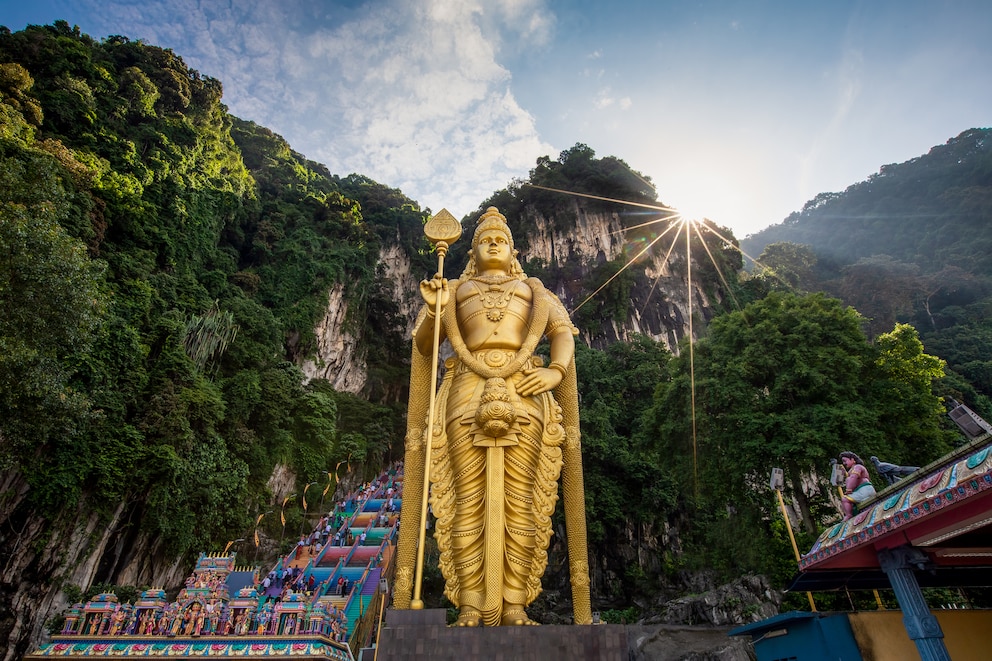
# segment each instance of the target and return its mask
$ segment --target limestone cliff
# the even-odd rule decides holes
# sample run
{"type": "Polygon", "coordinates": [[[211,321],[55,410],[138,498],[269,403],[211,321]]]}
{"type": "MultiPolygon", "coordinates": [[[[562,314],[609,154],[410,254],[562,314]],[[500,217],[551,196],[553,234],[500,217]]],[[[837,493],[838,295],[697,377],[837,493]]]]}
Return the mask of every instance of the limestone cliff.
{"type": "MultiPolygon", "coordinates": [[[[368,378],[367,346],[369,338],[360,336],[354,329],[362,328],[361,320],[351,318],[353,303],[349,301],[344,284],[337,284],[329,292],[324,315],[314,329],[316,344],[315,355],[302,360],[301,367],[307,379],[322,378],[328,380],[336,390],[360,395],[366,387],[368,378]]],[[[390,242],[384,242],[379,250],[375,294],[385,299],[395,307],[396,314],[378,322],[397,325],[392,330],[405,340],[410,338],[420,301],[417,285],[422,275],[412,273],[411,258],[400,245],[398,235],[390,242]]]]}
{"type": "Polygon", "coordinates": [[[336,390],[353,393],[359,393],[365,385],[366,375],[365,358],[360,346],[359,340],[345,325],[350,307],[344,295],[344,285],[336,284],[329,293],[325,314],[315,328],[316,346],[315,357],[305,359],[301,367],[307,379],[322,378],[330,382],[336,390]]]}
{"type": "MultiPolygon", "coordinates": [[[[68,607],[63,586],[86,586],[98,582],[175,588],[189,572],[188,559],[169,556],[164,549],[164,540],[151,538],[141,530],[141,503],[122,502],[99,508],[85,502],[61,514],[60,520],[50,521],[34,515],[24,503],[28,488],[23,476],[13,472],[0,475],[0,520],[11,523],[0,530],[0,547],[9,550],[2,566],[0,604],[0,637],[14,641],[0,657],[0,661],[14,660],[43,638],[45,621],[68,607]]],[[[698,323],[712,316],[712,303],[696,276],[689,291],[684,249],[669,250],[671,239],[660,241],[661,248],[638,255],[645,241],[634,242],[619,212],[591,210],[576,202],[567,214],[575,219],[571,225],[529,209],[514,222],[521,261],[529,274],[539,275],[573,312],[591,292],[590,279],[602,265],[638,257],[630,277],[629,300],[622,302],[623,316],[584,316],[581,340],[597,348],[639,334],[649,335],[677,352],[677,342],[689,333],[689,304],[698,323]]],[[[369,369],[365,338],[359,334],[364,326],[351,317],[356,302],[350,299],[345,285],[337,284],[328,291],[325,312],[315,328],[315,354],[299,361],[307,379],[325,378],[338,390],[358,394],[367,388],[369,369]]],[[[383,241],[378,254],[377,295],[393,301],[396,313],[389,321],[407,345],[419,305],[418,282],[426,273],[412,273],[414,260],[398,242],[383,241]]],[[[608,590],[615,568],[603,559],[593,559],[598,589],[608,590]]],[[[285,467],[277,467],[268,486],[274,495],[290,491],[292,479],[277,474],[285,467]]],[[[643,556],[642,544],[622,544],[625,559],[643,556]]],[[[455,250],[467,252],[472,233],[468,230],[455,250]]],[[[653,546],[646,557],[655,558],[658,550],[653,546]]],[[[704,324],[699,323],[692,328],[698,334],[704,324]]]]}
{"type": "Polygon", "coordinates": [[[0,492],[6,496],[0,503],[0,519],[6,523],[0,531],[0,547],[5,549],[0,575],[0,639],[8,641],[6,647],[0,649],[0,661],[13,661],[20,658],[46,635],[45,624],[49,618],[63,612],[69,605],[64,588],[71,585],[86,586],[100,582],[137,585],[170,586],[180,585],[190,568],[179,559],[168,557],[162,552],[162,542],[139,532],[140,512],[126,502],[117,503],[108,510],[82,500],[77,507],[63,510],[54,521],[37,516],[25,502],[29,487],[23,475],[13,471],[0,473],[0,492]]]}
{"type": "MultiPolygon", "coordinates": [[[[583,286],[596,267],[608,262],[634,262],[631,272],[634,282],[630,291],[629,306],[623,319],[602,318],[593,326],[584,325],[582,337],[589,345],[599,348],[614,342],[629,340],[632,334],[641,334],[663,343],[676,354],[678,340],[689,334],[689,275],[687,271],[683,239],[674,231],[670,231],[645,251],[645,247],[665,229],[654,230],[650,239],[632,230],[619,211],[592,210],[580,201],[575,201],[565,214],[572,222],[550,219],[530,208],[517,224],[526,234],[518,242],[527,247],[521,249],[521,259],[526,271],[529,264],[548,265],[551,276],[545,284],[554,290],[570,311],[575,311],[592,292],[583,286]]],[[[713,317],[713,302],[702,288],[697,275],[691,293],[692,311],[697,323],[713,317]]],[[[698,274],[700,265],[693,261],[691,268],[698,274]]],[[[694,329],[696,335],[702,330],[701,326],[694,329]]]]}
{"type": "MultiPolygon", "coordinates": [[[[510,219],[516,227],[520,260],[530,275],[539,272],[545,282],[572,312],[593,292],[588,289],[589,278],[598,266],[608,262],[636,260],[630,272],[633,282],[624,317],[594,317],[582,324],[581,338],[590,346],[601,348],[616,341],[626,341],[638,333],[661,342],[676,354],[678,341],[689,334],[690,296],[697,336],[713,313],[713,302],[696,277],[690,294],[683,240],[672,231],[641,255],[646,242],[640,237],[634,241],[619,211],[595,211],[576,200],[566,214],[575,221],[565,230],[560,227],[569,225],[528,208],[521,219],[510,219]]],[[[325,315],[316,328],[317,356],[303,362],[303,369],[308,378],[326,378],[337,389],[359,394],[365,385],[367,368],[362,339],[350,331],[354,324],[348,324],[349,303],[340,284],[330,291],[325,315]]],[[[397,242],[385,242],[379,252],[379,278],[386,294],[397,305],[400,336],[409,338],[420,303],[416,285],[425,274],[412,274],[411,258],[397,242]]],[[[461,241],[452,248],[453,253],[468,251],[474,218],[470,218],[461,241]]],[[[700,265],[693,262],[692,267],[697,274],[700,265]]],[[[448,269],[449,278],[458,275],[448,269]]]]}

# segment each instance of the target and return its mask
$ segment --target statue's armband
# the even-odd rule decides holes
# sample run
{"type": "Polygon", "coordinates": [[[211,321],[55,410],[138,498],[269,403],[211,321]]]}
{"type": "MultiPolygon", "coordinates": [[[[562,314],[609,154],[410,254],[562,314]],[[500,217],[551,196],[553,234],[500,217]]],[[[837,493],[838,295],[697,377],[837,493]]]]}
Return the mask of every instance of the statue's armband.
{"type": "Polygon", "coordinates": [[[548,299],[550,306],[550,311],[545,334],[549,339],[563,328],[567,328],[572,335],[578,335],[578,330],[572,323],[568,313],[558,297],[548,290],[544,290],[544,294],[548,299]]]}

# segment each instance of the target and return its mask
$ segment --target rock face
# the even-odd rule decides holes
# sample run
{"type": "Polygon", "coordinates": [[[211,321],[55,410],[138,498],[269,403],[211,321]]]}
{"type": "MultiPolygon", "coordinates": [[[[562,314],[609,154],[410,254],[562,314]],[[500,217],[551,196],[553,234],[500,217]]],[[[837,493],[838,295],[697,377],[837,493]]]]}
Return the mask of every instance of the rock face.
{"type": "Polygon", "coordinates": [[[628,625],[627,630],[630,661],[752,661],[754,657],[753,648],[749,640],[728,637],[729,628],[714,628],[671,625],[628,625]]]}
{"type": "MultiPolygon", "coordinates": [[[[713,316],[713,302],[696,281],[690,290],[684,243],[674,231],[664,235],[649,249],[645,249],[650,241],[642,237],[633,242],[619,212],[589,211],[580,202],[573,202],[566,215],[575,219],[567,230],[558,229],[563,225],[530,209],[516,224],[518,228],[515,237],[525,271],[531,272],[530,265],[551,274],[543,282],[558,295],[569,310],[574,311],[588,295],[584,282],[597,267],[607,262],[634,260],[634,281],[624,319],[604,318],[582,325],[581,338],[590,346],[601,348],[618,341],[628,341],[635,334],[645,335],[664,344],[675,354],[678,350],[678,341],[692,332],[698,335],[704,322],[713,316]],[[690,328],[690,316],[696,320],[697,327],[690,328]]],[[[315,358],[303,360],[301,367],[308,379],[325,378],[338,390],[359,394],[365,388],[367,368],[361,339],[350,332],[348,322],[349,304],[342,284],[329,291],[325,315],[316,327],[317,347],[315,358]]],[[[397,306],[400,318],[406,324],[399,330],[403,338],[409,338],[421,302],[416,285],[424,275],[411,273],[411,259],[400,246],[396,243],[385,243],[379,253],[379,280],[397,306]]],[[[473,233],[466,231],[461,239],[468,244],[473,233]]],[[[468,245],[458,245],[452,250],[468,250],[468,245]]],[[[699,264],[690,264],[697,273],[699,264]]]]}
{"type": "MultiPolygon", "coordinates": [[[[368,368],[363,340],[351,331],[355,324],[349,324],[350,307],[343,284],[337,284],[330,290],[323,318],[319,321],[314,330],[316,341],[316,355],[302,361],[300,366],[308,380],[319,378],[328,380],[337,391],[360,394],[366,388],[368,368]]],[[[421,277],[412,275],[410,258],[397,243],[386,243],[379,251],[377,280],[384,292],[395,304],[403,327],[397,329],[404,338],[410,338],[420,303],[420,298],[417,286],[421,277]]]]}
{"type": "Polygon", "coordinates": [[[344,284],[336,284],[328,294],[328,302],[324,316],[315,328],[316,344],[316,358],[304,360],[301,367],[307,379],[322,378],[330,382],[337,391],[357,393],[364,387],[367,373],[364,355],[360,347],[359,340],[345,326],[348,313],[348,303],[344,295],[344,284]]]}
{"type": "MultiPolygon", "coordinates": [[[[608,262],[630,262],[635,281],[631,290],[628,310],[623,320],[603,319],[597,329],[583,329],[582,338],[591,346],[599,348],[618,341],[627,341],[635,334],[645,335],[664,344],[676,354],[678,340],[690,333],[690,306],[697,323],[712,318],[712,302],[696,282],[690,290],[682,235],[661,229],[635,233],[628,229],[618,211],[594,211],[575,200],[566,215],[575,220],[567,230],[555,229],[563,225],[533,211],[528,212],[522,223],[526,231],[522,241],[521,259],[527,271],[527,263],[550,265],[556,276],[544,284],[554,290],[570,311],[575,311],[589,294],[580,284],[596,267],[608,262]]],[[[691,268],[698,274],[700,265],[692,263],[691,268]]]]}
{"type": "Polygon", "coordinates": [[[423,275],[413,274],[410,256],[397,244],[385,244],[381,249],[379,255],[380,275],[392,300],[396,303],[400,317],[407,320],[406,326],[403,330],[403,337],[410,337],[412,333],[414,324],[421,302],[418,288],[418,284],[423,275]]]}
{"type": "Polygon", "coordinates": [[[666,603],[659,614],[646,619],[644,624],[710,625],[720,627],[732,627],[759,621],[777,614],[782,596],[780,592],[771,589],[767,579],[762,576],[745,576],[731,583],[723,585],[694,596],[676,599],[666,603]]]}
{"type": "Polygon", "coordinates": [[[13,661],[21,658],[45,636],[45,622],[69,606],[62,588],[68,585],[86,586],[96,582],[112,582],[120,584],[179,585],[189,569],[176,559],[163,556],[159,542],[139,533],[136,518],[141,515],[122,501],[109,514],[84,501],[75,509],[63,511],[57,519],[50,521],[34,515],[24,502],[29,486],[19,473],[0,473],[0,520],[6,524],[0,528],[0,548],[4,549],[3,564],[0,573],[0,640],[8,641],[5,648],[0,647],[0,661],[13,661]]]}
{"type": "MultiPolygon", "coordinates": [[[[0,653],[0,661],[16,660],[43,639],[45,621],[68,607],[62,588],[67,585],[87,586],[99,581],[124,585],[178,586],[186,575],[188,562],[165,554],[163,542],[140,533],[141,504],[123,503],[98,508],[83,501],[76,510],[63,512],[61,518],[50,522],[34,515],[23,503],[29,486],[19,473],[0,473],[0,559],[0,640],[10,641],[0,653]]],[[[677,351],[678,340],[690,333],[690,301],[693,318],[703,321],[713,315],[711,301],[698,285],[689,290],[685,252],[669,251],[670,238],[659,242],[662,248],[638,255],[645,243],[626,243],[622,218],[615,212],[591,212],[576,202],[570,212],[576,221],[566,232],[555,228],[562,225],[531,211],[522,220],[523,236],[517,236],[525,271],[529,264],[551,275],[543,280],[572,312],[586,296],[583,282],[600,264],[637,257],[636,275],[625,317],[597,319],[583,327],[582,339],[596,348],[627,339],[636,333],[647,335],[677,351]]],[[[342,283],[330,289],[325,314],[316,327],[316,356],[300,361],[306,379],[325,378],[338,390],[358,394],[366,388],[368,367],[362,340],[349,329],[349,299],[342,283]]],[[[417,284],[424,274],[411,274],[411,259],[396,242],[380,249],[378,281],[398,307],[398,331],[408,339],[420,304],[417,284]]],[[[714,596],[711,604],[705,594],[695,600],[668,606],[668,614],[650,625],[668,625],[706,622],[717,626],[740,623],[724,605],[734,597],[714,596]]],[[[617,557],[652,570],[659,551],[632,530],[629,539],[617,545],[626,550],[617,557]]],[[[606,591],[620,568],[593,561],[594,584],[606,591]]],[[[276,495],[292,491],[292,477],[275,468],[269,487],[276,495]]],[[[657,632],[647,633],[640,658],[663,658],[649,655],[661,639],[657,632]]],[[[678,543],[665,531],[653,531],[665,548],[678,543]]],[[[695,656],[690,658],[741,658],[732,656],[695,656]]],[[[764,613],[765,607],[755,608],[752,613],[764,613]]]]}

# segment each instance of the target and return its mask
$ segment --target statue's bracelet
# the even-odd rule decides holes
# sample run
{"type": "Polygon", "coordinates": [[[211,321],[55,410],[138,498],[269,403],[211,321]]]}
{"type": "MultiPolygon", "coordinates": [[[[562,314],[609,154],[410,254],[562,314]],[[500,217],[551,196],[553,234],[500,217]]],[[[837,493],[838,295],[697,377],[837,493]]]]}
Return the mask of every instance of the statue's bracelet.
{"type": "Polygon", "coordinates": [[[556,362],[551,362],[548,366],[549,369],[553,369],[559,372],[563,378],[565,377],[567,372],[566,368],[562,365],[556,362]]]}

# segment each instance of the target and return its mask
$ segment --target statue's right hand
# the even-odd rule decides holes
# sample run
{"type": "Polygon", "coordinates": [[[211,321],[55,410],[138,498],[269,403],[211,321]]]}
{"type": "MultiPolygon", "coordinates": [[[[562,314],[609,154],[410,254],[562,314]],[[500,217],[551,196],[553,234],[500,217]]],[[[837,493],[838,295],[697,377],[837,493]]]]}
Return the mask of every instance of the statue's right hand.
{"type": "Polygon", "coordinates": [[[449,301],[450,297],[450,293],[447,279],[436,276],[430,280],[423,280],[420,284],[420,293],[425,303],[431,312],[435,311],[439,295],[440,293],[440,303],[442,312],[449,301]]]}

